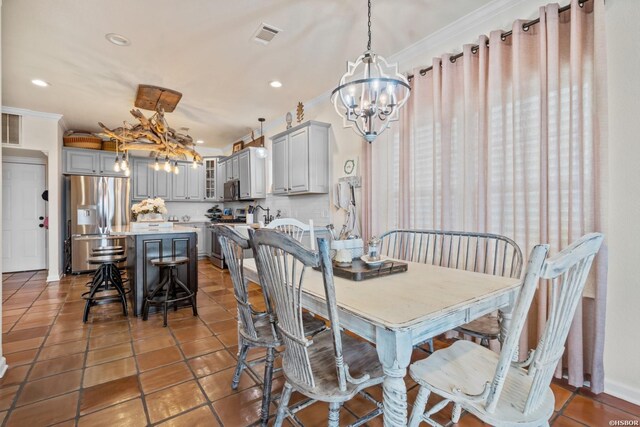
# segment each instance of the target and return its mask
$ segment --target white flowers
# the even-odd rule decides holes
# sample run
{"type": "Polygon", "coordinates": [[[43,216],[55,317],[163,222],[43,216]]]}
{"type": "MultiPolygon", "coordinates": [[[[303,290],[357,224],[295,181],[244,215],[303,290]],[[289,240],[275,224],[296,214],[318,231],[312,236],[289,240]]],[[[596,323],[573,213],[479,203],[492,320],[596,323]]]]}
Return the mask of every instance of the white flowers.
{"type": "Polygon", "coordinates": [[[132,206],[131,210],[135,219],[140,214],[148,214],[152,213],[165,214],[168,212],[165,206],[165,201],[161,198],[151,199],[146,199],[132,206]]]}

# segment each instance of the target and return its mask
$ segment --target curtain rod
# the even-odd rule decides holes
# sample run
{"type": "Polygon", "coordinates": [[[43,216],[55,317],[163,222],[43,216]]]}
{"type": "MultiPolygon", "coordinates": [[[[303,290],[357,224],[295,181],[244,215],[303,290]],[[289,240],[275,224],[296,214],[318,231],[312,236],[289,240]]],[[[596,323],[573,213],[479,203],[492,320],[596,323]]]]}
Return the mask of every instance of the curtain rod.
{"type": "MultiPolygon", "coordinates": [[[[540,22],[540,18],[537,18],[522,24],[522,30],[526,32],[532,26],[540,22]]],[[[463,56],[463,52],[453,55],[449,58],[451,63],[455,63],[457,59],[461,58],[463,56]]],[[[433,65],[428,67],[420,70],[419,73],[422,77],[429,71],[433,69],[433,65]]],[[[512,30],[502,33],[501,38],[502,41],[505,41],[507,37],[512,36],[512,30]]],[[[563,13],[571,8],[571,4],[566,5],[566,6],[559,8],[558,13],[563,13]]],[[[473,54],[477,53],[479,46],[474,44],[471,48],[472,55],[473,54]]],[[[579,7],[583,7],[585,3],[590,0],[583,0],[578,2],[579,7]]],[[[413,79],[414,75],[410,75],[406,77],[409,80],[413,79]]],[[[487,42],[486,46],[489,47],[489,43],[487,42]]]]}

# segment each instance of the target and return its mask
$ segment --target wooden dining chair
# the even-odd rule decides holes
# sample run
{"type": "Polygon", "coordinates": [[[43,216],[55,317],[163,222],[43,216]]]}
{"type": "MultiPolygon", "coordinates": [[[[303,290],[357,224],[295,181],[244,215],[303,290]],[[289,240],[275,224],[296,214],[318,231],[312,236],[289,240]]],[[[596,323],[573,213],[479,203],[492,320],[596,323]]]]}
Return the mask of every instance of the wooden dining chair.
{"type": "Polygon", "coordinates": [[[315,238],[313,220],[309,220],[308,225],[294,218],[278,218],[268,223],[265,228],[271,229],[275,229],[286,233],[290,235],[299,242],[302,242],[305,232],[309,234],[310,244],[310,249],[315,251],[315,238]]]}
{"type": "Polygon", "coordinates": [[[551,379],[564,352],[564,346],[577,306],[581,300],[582,294],[592,262],[602,243],[603,235],[598,233],[586,235],[565,249],[545,261],[549,245],[538,245],[532,251],[513,313],[512,321],[500,354],[469,341],[460,340],[447,348],[437,351],[427,358],[410,365],[410,375],[420,386],[408,426],[417,427],[422,420],[434,426],[440,425],[430,417],[442,409],[450,402],[454,403],[452,422],[458,423],[462,408],[473,414],[485,423],[496,426],[548,426],[548,421],[554,410],[554,396],[550,386],[551,379]],[[523,362],[512,362],[518,351],[518,343],[540,278],[549,280],[550,310],[546,325],[537,346],[523,362]],[[443,399],[424,412],[430,392],[440,395],[443,399]]]}
{"type": "MultiPolygon", "coordinates": [[[[371,344],[356,339],[341,332],[336,301],[332,267],[329,255],[328,240],[318,239],[319,252],[307,250],[291,236],[268,229],[253,230],[252,242],[258,272],[261,282],[268,288],[278,320],[276,325],[285,345],[283,357],[283,372],[286,379],[274,425],[281,426],[286,416],[294,417],[299,408],[287,408],[293,390],[315,400],[329,403],[328,426],[333,427],[338,426],[341,405],[366,388],[382,383],[384,374],[375,349],[371,344]],[[301,295],[307,270],[315,267],[321,269],[324,281],[327,309],[332,328],[315,335],[311,340],[303,334],[301,295]]],[[[380,414],[382,410],[378,407],[354,425],[360,425],[380,414]]]]}
{"type": "MultiPolygon", "coordinates": [[[[520,248],[514,241],[507,237],[498,234],[431,230],[393,230],[385,233],[381,236],[381,254],[397,259],[477,272],[499,276],[515,278],[519,278],[521,273],[523,260],[520,248]]],[[[500,327],[497,311],[474,320],[456,329],[459,332],[480,339],[482,345],[488,347],[491,340],[500,338],[500,327]]],[[[431,352],[433,352],[433,343],[429,341],[431,352]]]]}
{"type": "MultiPolygon", "coordinates": [[[[232,227],[224,225],[215,225],[216,230],[232,281],[234,293],[237,304],[238,326],[238,357],[236,367],[232,381],[232,389],[237,389],[243,369],[265,361],[265,366],[263,384],[263,395],[261,420],[264,425],[268,422],[274,361],[276,354],[276,348],[283,344],[275,328],[275,319],[268,294],[263,290],[266,311],[257,311],[249,301],[248,282],[244,276],[244,250],[251,248],[249,239],[241,234],[232,227]],[[246,360],[249,348],[266,348],[266,357],[250,362],[246,360]]],[[[325,322],[306,313],[303,317],[305,337],[326,329],[325,322]]]]}

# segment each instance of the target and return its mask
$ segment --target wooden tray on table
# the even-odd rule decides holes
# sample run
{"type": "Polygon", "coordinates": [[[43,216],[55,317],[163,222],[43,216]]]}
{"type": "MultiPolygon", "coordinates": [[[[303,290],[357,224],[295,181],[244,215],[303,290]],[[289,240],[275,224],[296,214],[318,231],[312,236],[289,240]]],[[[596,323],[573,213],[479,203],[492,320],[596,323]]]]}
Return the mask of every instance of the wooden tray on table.
{"type": "MultiPolygon", "coordinates": [[[[372,267],[368,266],[363,260],[357,258],[353,260],[351,265],[347,267],[336,266],[334,262],[333,269],[334,276],[356,281],[361,281],[390,275],[405,272],[408,270],[408,264],[404,262],[395,260],[390,260],[384,261],[380,266],[372,267]]],[[[321,270],[318,266],[315,270],[321,270]]]]}

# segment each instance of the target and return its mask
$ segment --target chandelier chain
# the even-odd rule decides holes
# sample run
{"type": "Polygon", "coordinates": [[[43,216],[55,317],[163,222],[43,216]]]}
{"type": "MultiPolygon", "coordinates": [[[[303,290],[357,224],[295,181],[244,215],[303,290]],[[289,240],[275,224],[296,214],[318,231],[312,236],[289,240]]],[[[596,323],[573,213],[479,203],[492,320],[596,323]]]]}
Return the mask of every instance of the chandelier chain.
{"type": "Polygon", "coordinates": [[[367,50],[370,51],[371,49],[371,37],[372,39],[371,32],[371,0],[368,0],[368,39],[367,50]]]}

